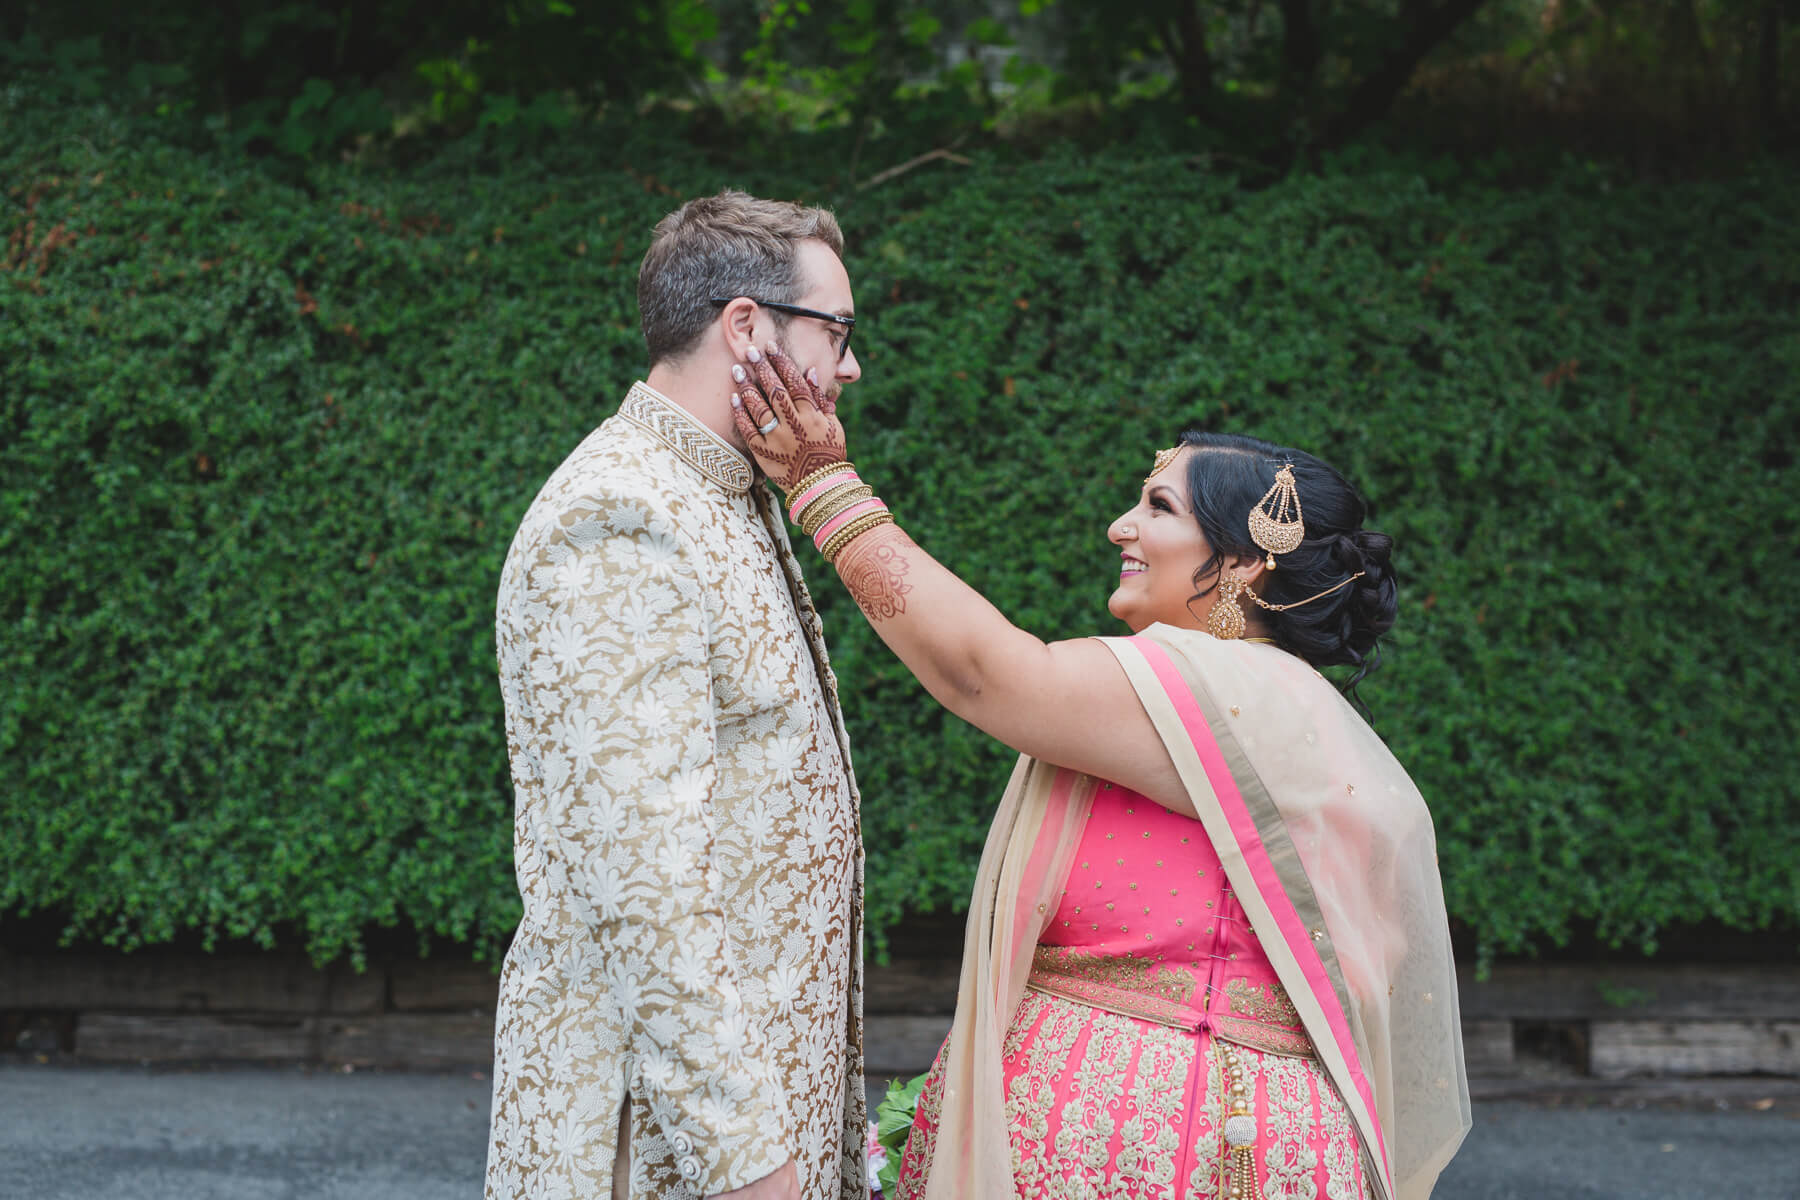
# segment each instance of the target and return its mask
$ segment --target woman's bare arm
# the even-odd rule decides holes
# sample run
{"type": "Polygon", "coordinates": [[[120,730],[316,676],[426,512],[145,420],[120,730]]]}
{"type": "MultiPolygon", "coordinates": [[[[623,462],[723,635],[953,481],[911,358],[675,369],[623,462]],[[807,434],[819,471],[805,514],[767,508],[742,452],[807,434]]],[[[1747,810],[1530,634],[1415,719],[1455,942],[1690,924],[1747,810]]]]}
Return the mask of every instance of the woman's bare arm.
{"type": "Polygon", "coordinates": [[[1160,739],[1118,660],[1102,643],[1090,638],[1048,643],[1012,624],[996,607],[925,552],[896,524],[858,536],[837,557],[838,574],[879,636],[938,701],[958,716],[1016,750],[1051,763],[1115,781],[1185,815],[1194,815],[1191,802],[1160,739]]]}
{"type": "MultiPolygon", "coordinates": [[[[1102,643],[1090,638],[1048,643],[1017,627],[986,599],[925,552],[898,525],[885,525],[855,537],[836,557],[838,574],[879,636],[937,700],[954,713],[1014,749],[1050,763],[1114,781],[1184,815],[1195,813],[1158,734],[1118,661],[1102,643]]],[[[772,350],[768,357],[754,356],[733,403],[737,429],[769,475],[786,491],[820,465],[845,458],[843,432],[830,405],[819,405],[816,391],[787,358],[772,350]],[[765,435],[758,430],[772,414],[780,419],[765,435]]]]}

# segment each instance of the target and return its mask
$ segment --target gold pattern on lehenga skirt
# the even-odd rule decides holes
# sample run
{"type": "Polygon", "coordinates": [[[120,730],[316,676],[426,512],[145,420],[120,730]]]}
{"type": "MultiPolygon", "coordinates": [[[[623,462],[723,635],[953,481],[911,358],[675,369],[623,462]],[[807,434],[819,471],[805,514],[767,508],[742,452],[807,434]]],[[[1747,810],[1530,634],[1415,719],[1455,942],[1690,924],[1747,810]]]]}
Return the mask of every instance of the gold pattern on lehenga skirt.
{"type": "Polygon", "coordinates": [[[1279,983],[1269,983],[1266,990],[1242,977],[1230,979],[1225,989],[1232,1013],[1268,1023],[1293,1026],[1301,1023],[1297,1008],[1279,983]]]}

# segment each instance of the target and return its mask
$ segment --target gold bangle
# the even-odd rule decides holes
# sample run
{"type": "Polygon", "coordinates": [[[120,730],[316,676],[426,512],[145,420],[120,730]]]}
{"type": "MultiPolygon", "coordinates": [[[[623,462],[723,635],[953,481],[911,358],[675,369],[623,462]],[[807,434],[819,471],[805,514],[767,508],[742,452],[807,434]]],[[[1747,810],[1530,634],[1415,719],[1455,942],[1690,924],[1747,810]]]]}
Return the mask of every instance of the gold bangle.
{"type": "Polygon", "coordinates": [[[858,482],[850,482],[827,493],[810,504],[801,512],[800,527],[805,537],[811,537],[833,517],[860,502],[873,497],[873,489],[870,485],[858,482]]]}
{"type": "Polygon", "coordinates": [[[833,536],[824,548],[823,552],[829,563],[835,564],[836,559],[848,545],[861,535],[881,526],[895,523],[895,519],[890,512],[882,511],[857,519],[833,536]]]}
{"type": "Polygon", "coordinates": [[[804,513],[801,528],[806,537],[812,537],[831,520],[857,503],[872,496],[874,490],[858,487],[824,501],[804,513]]]}
{"type": "Polygon", "coordinates": [[[865,515],[851,522],[831,537],[822,549],[822,553],[829,563],[835,564],[835,559],[851,542],[864,533],[884,525],[896,523],[891,512],[884,510],[865,515]]]}
{"type": "Polygon", "coordinates": [[[799,523],[803,529],[808,527],[808,521],[815,522],[811,528],[816,530],[818,523],[822,523],[819,514],[824,512],[850,493],[865,489],[872,495],[873,488],[859,480],[852,479],[830,489],[809,502],[799,515],[799,523]]]}
{"type": "Polygon", "coordinates": [[[797,496],[802,494],[812,485],[834,473],[846,470],[854,470],[853,464],[847,461],[840,461],[814,471],[787,490],[787,496],[797,496]]]}
{"type": "Polygon", "coordinates": [[[875,510],[857,517],[842,527],[836,530],[827,538],[823,542],[819,542],[815,533],[815,542],[823,552],[835,543],[847,532],[854,528],[859,528],[861,524],[881,510],[875,510]]]}

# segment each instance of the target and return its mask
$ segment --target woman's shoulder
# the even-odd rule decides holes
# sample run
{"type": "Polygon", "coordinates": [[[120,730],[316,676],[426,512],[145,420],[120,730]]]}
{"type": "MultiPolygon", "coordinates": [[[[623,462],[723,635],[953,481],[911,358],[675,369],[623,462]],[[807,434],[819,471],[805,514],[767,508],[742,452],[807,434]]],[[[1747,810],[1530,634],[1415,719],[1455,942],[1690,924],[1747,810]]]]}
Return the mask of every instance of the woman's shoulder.
{"type": "Polygon", "coordinates": [[[1224,640],[1203,631],[1158,623],[1128,638],[1106,640],[1150,643],[1172,657],[1210,687],[1233,687],[1254,682],[1260,689],[1273,689],[1329,705],[1333,699],[1342,700],[1336,688],[1317,670],[1301,658],[1267,642],[1242,639],[1224,640]]]}
{"type": "MultiPolygon", "coordinates": [[[[1208,714],[1214,736],[1231,735],[1261,768],[1269,754],[1279,757],[1284,773],[1302,772],[1309,762],[1329,774],[1340,772],[1353,762],[1404,778],[1404,770],[1380,737],[1332,682],[1302,659],[1271,644],[1219,639],[1201,631],[1155,624],[1131,639],[1160,649],[1208,714]]],[[[1162,679],[1165,688],[1178,681],[1162,679]]]]}

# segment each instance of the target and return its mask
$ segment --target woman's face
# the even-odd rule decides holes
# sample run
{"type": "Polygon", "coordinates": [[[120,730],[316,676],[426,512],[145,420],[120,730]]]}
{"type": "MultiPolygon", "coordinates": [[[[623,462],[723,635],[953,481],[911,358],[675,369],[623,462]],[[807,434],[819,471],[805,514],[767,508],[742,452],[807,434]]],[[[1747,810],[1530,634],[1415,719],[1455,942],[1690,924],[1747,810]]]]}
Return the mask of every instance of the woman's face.
{"type": "Polygon", "coordinates": [[[1128,625],[1134,633],[1158,622],[1201,629],[1214,596],[1210,593],[1189,609],[1188,602],[1196,591],[1194,575],[1212,555],[1212,549],[1193,514],[1186,491],[1187,467],[1194,450],[1183,446],[1173,460],[1145,482],[1137,504],[1109,525],[1108,538],[1121,549],[1119,584],[1107,603],[1110,612],[1128,625]]]}

